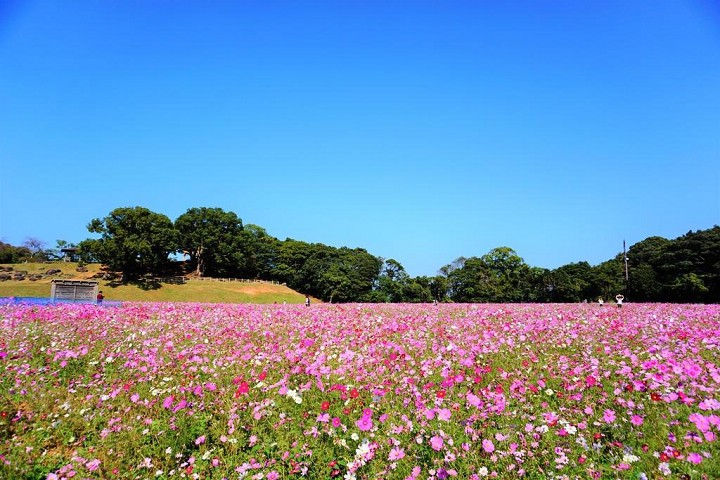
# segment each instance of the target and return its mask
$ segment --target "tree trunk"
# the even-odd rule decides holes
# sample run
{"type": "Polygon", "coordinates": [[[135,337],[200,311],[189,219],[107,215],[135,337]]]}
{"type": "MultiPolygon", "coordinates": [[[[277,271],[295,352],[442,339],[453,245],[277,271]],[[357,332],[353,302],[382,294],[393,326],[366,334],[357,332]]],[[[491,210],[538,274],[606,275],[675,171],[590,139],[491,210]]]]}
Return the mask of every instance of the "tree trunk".
{"type": "Polygon", "coordinates": [[[203,252],[203,248],[201,245],[196,251],[196,275],[201,278],[204,274],[205,267],[204,265],[204,261],[202,256],[203,252]]]}

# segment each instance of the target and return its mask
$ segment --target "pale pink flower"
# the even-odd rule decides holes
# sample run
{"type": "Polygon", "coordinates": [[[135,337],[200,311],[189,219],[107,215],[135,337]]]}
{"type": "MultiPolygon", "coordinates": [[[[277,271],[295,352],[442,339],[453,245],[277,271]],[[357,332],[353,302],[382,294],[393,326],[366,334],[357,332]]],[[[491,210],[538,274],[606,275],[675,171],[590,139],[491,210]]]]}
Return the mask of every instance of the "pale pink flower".
{"type": "Polygon", "coordinates": [[[442,438],[442,437],[435,435],[430,439],[430,443],[432,448],[437,451],[440,451],[443,447],[444,442],[442,438]]]}
{"type": "Polygon", "coordinates": [[[444,421],[449,421],[451,417],[451,412],[448,408],[443,408],[438,410],[437,415],[438,413],[438,419],[444,421]]]}
{"type": "Polygon", "coordinates": [[[488,439],[484,439],[482,442],[482,446],[484,451],[488,453],[492,453],[495,449],[495,447],[492,441],[488,439]]]}
{"type": "Polygon", "coordinates": [[[388,459],[391,461],[394,461],[399,460],[405,457],[405,453],[403,449],[400,447],[391,448],[388,459]]]}

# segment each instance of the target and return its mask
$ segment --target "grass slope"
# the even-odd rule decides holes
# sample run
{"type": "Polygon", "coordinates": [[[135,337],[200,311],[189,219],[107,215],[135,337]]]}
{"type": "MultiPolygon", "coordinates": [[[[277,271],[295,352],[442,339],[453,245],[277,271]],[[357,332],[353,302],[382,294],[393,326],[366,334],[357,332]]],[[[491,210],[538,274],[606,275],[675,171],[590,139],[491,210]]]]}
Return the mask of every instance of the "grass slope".
{"type": "MultiPolygon", "coordinates": [[[[101,289],[108,301],[179,302],[238,303],[303,303],[305,296],[285,286],[261,283],[221,282],[190,280],[185,284],[161,284],[156,289],[144,289],[134,285],[115,285],[103,280],[99,280],[101,289]]],[[[24,280],[20,281],[10,280],[0,282],[0,297],[50,297],[52,279],[98,279],[92,277],[100,272],[100,264],[87,264],[88,272],[77,272],[77,263],[54,262],[48,263],[7,264],[0,265],[13,267],[14,271],[23,271],[29,274],[42,274],[51,269],[60,269],[62,273],[36,281],[24,280]]]]}

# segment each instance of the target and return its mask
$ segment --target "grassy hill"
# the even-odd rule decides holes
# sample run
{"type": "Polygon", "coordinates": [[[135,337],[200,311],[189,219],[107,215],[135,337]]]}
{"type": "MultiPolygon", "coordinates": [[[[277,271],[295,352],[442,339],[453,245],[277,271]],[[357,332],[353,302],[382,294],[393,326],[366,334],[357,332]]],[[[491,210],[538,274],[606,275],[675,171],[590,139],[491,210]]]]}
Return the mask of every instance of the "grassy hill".
{"type": "Polygon", "coordinates": [[[12,271],[0,272],[12,275],[17,272],[26,272],[26,279],[0,281],[0,297],[50,297],[52,279],[69,279],[98,280],[106,300],[112,301],[184,302],[230,303],[304,303],[305,296],[283,285],[264,283],[203,281],[191,278],[184,284],[159,283],[145,286],[133,285],[122,285],[112,281],[103,280],[100,264],[86,264],[87,272],[77,272],[78,264],[67,262],[46,263],[0,264],[0,267],[12,267],[12,271]],[[48,270],[61,270],[57,274],[47,275],[48,270]],[[33,275],[40,278],[32,281],[27,278],[33,275]]]}

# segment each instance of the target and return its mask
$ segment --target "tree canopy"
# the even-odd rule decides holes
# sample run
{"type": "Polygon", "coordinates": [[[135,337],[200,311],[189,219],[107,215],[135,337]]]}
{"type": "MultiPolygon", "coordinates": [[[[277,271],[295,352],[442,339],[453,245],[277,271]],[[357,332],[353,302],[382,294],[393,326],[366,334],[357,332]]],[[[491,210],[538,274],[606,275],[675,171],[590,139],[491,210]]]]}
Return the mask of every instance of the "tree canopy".
{"type": "MultiPolygon", "coordinates": [[[[621,292],[629,302],[720,302],[720,227],[690,232],[674,240],[653,236],[632,245],[627,252],[628,278],[625,278],[623,252],[595,266],[581,260],[552,269],[529,266],[512,248],[505,246],[495,248],[481,256],[461,257],[440,268],[435,276],[411,277],[398,260],[378,258],[361,248],[337,247],[291,239],[279,240],[258,225],[244,225],[235,213],[216,208],[195,207],[189,209],[174,222],[165,216],[142,207],[116,208],[105,218],[91,220],[88,230],[101,238],[83,240],[78,246],[84,260],[102,262],[112,270],[122,272],[124,279],[132,279],[144,274],[159,274],[171,266],[173,253],[189,254],[189,264],[199,276],[250,278],[279,281],[298,291],[331,302],[570,302],[609,300],[621,292]]],[[[0,262],[10,263],[37,258],[57,257],[55,250],[43,250],[42,242],[31,238],[23,248],[0,243],[0,262]]],[[[58,248],[68,243],[58,240],[58,248]]]]}
{"type": "Polygon", "coordinates": [[[170,262],[169,255],[178,250],[178,233],[168,216],[153,212],[143,207],[126,207],[116,209],[103,219],[94,219],[86,226],[91,233],[101,234],[101,238],[84,240],[79,246],[82,255],[93,258],[106,265],[112,270],[122,272],[124,279],[135,279],[142,275],[162,272],[168,268],[170,262]]]}
{"type": "Polygon", "coordinates": [[[178,235],[178,245],[182,252],[188,254],[195,267],[198,276],[232,277],[237,275],[243,264],[242,237],[243,226],[241,221],[234,212],[226,212],[219,208],[202,208],[190,208],[176,219],[175,224],[178,235]]]}

